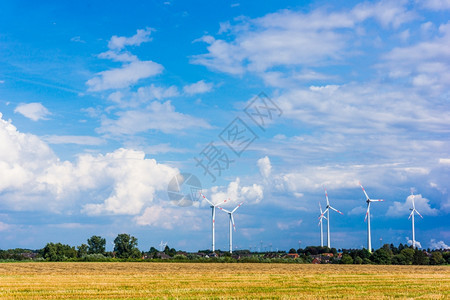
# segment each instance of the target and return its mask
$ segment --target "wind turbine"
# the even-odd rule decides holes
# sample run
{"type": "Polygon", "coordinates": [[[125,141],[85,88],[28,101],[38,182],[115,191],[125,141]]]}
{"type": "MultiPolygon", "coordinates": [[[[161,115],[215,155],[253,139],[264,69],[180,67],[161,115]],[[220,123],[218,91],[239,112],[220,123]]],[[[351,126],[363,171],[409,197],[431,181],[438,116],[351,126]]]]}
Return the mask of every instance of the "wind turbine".
{"type": "Polygon", "coordinates": [[[330,219],[329,215],[330,209],[331,209],[343,215],[343,213],[334,208],[330,206],[328,197],[326,188],[325,187],[325,192],[327,204],[326,209],[321,215],[319,218],[323,217],[326,212],[327,214],[327,218],[326,216],[327,222],[327,247],[330,248],[330,219]]]}
{"type": "Polygon", "coordinates": [[[212,252],[215,252],[215,208],[219,205],[226,202],[228,200],[224,200],[223,202],[216,204],[214,204],[209,200],[201,193],[200,193],[203,198],[209,203],[212,210],[212,252]]]}
{"type": "Polygon", "coordinates": [[[239,205],[234,208],[231,212],[219,206],[219,210],[220,209],[225,212],[228,213],[229,217],[229,252],[232,253],[232,231],[233,227],[235,232],[236,230],[236,229],[234,221],[233,214],[244,202],[241,202],[239,205]]]}
{"type": "Polygon", "coordinates": [[[367,219],[368,237],[368,250],[371,254],[372,251],[371,242],[371,238],[370,219],[370,203],[372,202],[376,202],[385,201],[382,199],[370,199],[361,183],[359,181],[359,184],[361,187],[366,197],[367,207],[367,209],[365,217],[365,222],[367,219]]]}
{"type": "Polygon", "coordinates": [[[319,220],[320,230],[321,247],[323,247],[323,219],[324,219],[328,220],[327,219],[323,214],[322,208],[320,202],[319,203],[320,213],[319,220]]]}
{"type": "Polygon", "coordinates": [[[415,209],[415,204],[414,202],[415,196],[411,190],[412,200],[412,204],[413,208],[410,208],[411,212],[408,219],[412,218],[412,245],[414,250],[415,248],[415,242],[416,244],[415,237],[414,213],[415,212],[422,218],[423,218],[419,212],[415,209]]]}

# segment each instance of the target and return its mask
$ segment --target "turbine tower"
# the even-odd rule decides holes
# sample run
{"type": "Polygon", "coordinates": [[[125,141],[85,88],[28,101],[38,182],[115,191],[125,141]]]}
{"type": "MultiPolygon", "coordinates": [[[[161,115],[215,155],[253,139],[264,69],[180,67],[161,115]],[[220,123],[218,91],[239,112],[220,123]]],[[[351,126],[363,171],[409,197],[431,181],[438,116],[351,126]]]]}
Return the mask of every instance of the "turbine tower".
{"type": "Polygon", "coordinates": [[[239,205],[234,208],[231,212],[219,206],[219,210],[220,209],[225,212],[228,213],[229,217],[229,252],[232,253],[232,231],[233,227],[235,232],[236,230],[236,229],[233,216],[234,212],[244,203],[242,201],[239,205]]]}
{"type": "Polygon", "coordinates": [[[215,208],[219,205],[226,202],[228,200],[224,200],[223,202],[216,204],[214,204],[209,200],[201,193],[200,193],[203,198],[209,203],[212,210],[212,252],[216,251],[215,250],[215,208]]]}
{"type": "Polygon", "coordinates": [[[330,219],[329,215],[330,209],[331,209],[343,215],[343,213],[334,208],[330,206],[326,188],[325,187],[325,192],[327,204],[326,209],[321,215],[319,218],[323,217],[326,212],[327,214],[327,218],[326,216],[327,222],[327,247],[330,248],[331,248],[330,243],[330,219]]]}
{"type": "Polygon", "coordinates": [[[423,218],[419,212],[415,209],[415,204],[414,202],[415,196],[411,190],[412,202],[412,208],[410,208],[411,212],[408,219],[412,218],[412,245],[414,250],[415,248],[415,243],[416,245],[415,236],[415,229],[414,216],[414,212],[415,212],[422,218],[423,218]]]}
{"type": "Polygon", "coordinates": [[[323,213],[320,202],[319,203],[320,213],[319,220],[320,230],[321,247],[323,247],[323,219],[324,219],[328,220],[327,219],[323,214],[323,213]]]}
{"type": "Polygon", "coordinates": [[[359,184],[361,187],[366,197],[367,207],[367,209],[365,217],[365,222],[367,219],[368,237],[368,250],[370,253],[372,252],[371,239],[370,217],[370,204],[371,202],[375,202],[384,201],[383,199],[370,199],[361,183],[359,181],[359,184]]]}

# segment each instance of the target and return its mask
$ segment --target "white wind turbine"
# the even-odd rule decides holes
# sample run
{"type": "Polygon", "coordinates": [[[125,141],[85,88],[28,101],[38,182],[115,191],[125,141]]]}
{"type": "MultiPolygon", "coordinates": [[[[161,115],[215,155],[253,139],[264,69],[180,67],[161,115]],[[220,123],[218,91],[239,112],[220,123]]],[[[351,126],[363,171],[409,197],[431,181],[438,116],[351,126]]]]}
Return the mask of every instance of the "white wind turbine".
{"type": "Polygon", "coordinates": [[[321,247],[323,247],[323,219],[324,219],[328,220],[327,219],[324,215],[322,209],[320,202],[319,203],[320,213],[319,220],[320,230],[321,247]]]}
{"type": "Polygon", "coordinates": [[[236,229],[233,216],[234,212],[245,202],[241,202],[239,205],[234,208],[231,212],[221,207],[218,208],[227,213],[228,213],[229,217],[229,252],[232,253],[232,229],[234,228],[235,232],[236,230],[236,229]]]}
{"type": "Polygon", "coordinates": [[[329,214],[330,210],[331,209],[343,215],[343,213],[334,208],[330,206],[326,188],[325,187],[325,192],[327,204],[326,209],[321,215],[319,218],[323,217],[326,212],[327,214],[327,218],[326,216],[327,222],[327,247],[330,248],[331,248],[330,243],[330,218],[329,214]]]}
{"type": "Polygon", "coordinates": [[[410,208],[411,212],[408,219],[412,218],[412,245],[414,250],[415,248],[415,243],[416,245],[415,236],[415,229],[414,216],[414,212],[415,212],[422,218],[423,218],[420,213],[416,210],[415,205],[415,201],[414,203],[415,196],[411,189],[412,200],[412,204],[413,208],[410,208]]]}
{"type": "Polygon", "coordinates": [[[224,200],[223,202],[216,204],[214,204],[209,200],[201,193],[200,193],[203,198],[209,203],[212,210],[212,252],[216,251],[215,250],[215,208],[219,205],[224,203],[228,200],[224,200]]]}
{"type": "Polygon", "coordinates": [[[368,237],[368,251],[371,252],[372,252],[371,242],[371,238],[370,219],[370,204],[371,202],[375,202],[384,201],[383,199],[370,199],[361,183],[359,181],[359,184],[361,187],[366,197],[367,207],[367,209],[365,217],[365,222],[367,219],[368,237]]]}

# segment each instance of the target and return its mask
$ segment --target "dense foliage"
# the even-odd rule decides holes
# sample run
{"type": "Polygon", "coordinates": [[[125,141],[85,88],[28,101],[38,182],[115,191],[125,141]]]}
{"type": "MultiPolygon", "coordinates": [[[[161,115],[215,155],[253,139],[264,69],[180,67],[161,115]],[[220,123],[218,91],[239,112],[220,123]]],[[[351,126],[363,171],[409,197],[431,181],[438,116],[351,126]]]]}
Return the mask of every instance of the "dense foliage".
{"type": "Polygon", "coordinates": [[[208,250],[201,250],[196,253],[189,253],[177,250],[166,245],[164,249],[159,250],[154,247],[150,248],[148,252],[142,252],[137,248],[138,242],[136,238],[128,234],[119,234],[114,240],[114,251],[106,252],[106,239],[95,235],[88,239],[87,243],[76,247],[59,243],[49,243],[43,248],[38,250],[20,249],[0,250],[0,261],[21,261],[25,260],[44,261],[141,261],[214,262],[289,263],[322,263],[345,264],[412,265],[437,265],[450,264],[450,250],[430,250],[414,249],[409,246],[401,244],[397,247],[392,244],[387,244],[371,253],[366,249],[338,249],[325,247],[309,246],[303,249],[297,249],[291,248],[288,253],[284,251],[270,252],[251,252],[247,250],[239,250],[232,253],[218,250],[213,253],[208,250]]]}

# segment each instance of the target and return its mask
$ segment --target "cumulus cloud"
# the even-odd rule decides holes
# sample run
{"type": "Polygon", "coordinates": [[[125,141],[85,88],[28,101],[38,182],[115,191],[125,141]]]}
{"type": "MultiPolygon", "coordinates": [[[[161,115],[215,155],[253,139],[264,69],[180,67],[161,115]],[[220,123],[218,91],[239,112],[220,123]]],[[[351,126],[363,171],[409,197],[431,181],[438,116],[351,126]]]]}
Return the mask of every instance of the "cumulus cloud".
{"type": "Polygon", "coordinates": [[[435,239],[431,239],[430,244],[430,248],[433,249],[440,249],[444,250],[446,249],[450,249],[450,245],[449,247],[444,241],[436,241],[435,239]]]}
{"type": "Polygon", "coordinates": [[[43,120],[45,120],[47,116],[51,114],[41,103],[37,103],[35,102],[33,103],[21,104],[16,107],[14,111],[15,113],[19,113],[28,118],[34,121],[43,120]]]}
{"type": "Polygon", "coordinates": [[[152,31],[154,31],[155,30],[151,28],[148,28],[144,29],[138,29],[135,35],[134,35],[130,37],[119,36],[113,35],[108,44],[108,48],[115,50],[120,50],[127,46],[139,46],[141,43],[151,41],[150,35],[152,31]]]}
{"type": "Polygon", "coordinates": [[[46,143],[34,135],[21,133],[9,122],[0,119],[0,174],[3,179],[0,182],[0,197],[3,207],[13,210],[44,210],[61,211],[65,209],[74,209],[79,210],[82,206],[82,212],[90,215],[111,214],[122,214],[137,215],[148,205],[158,199],[158,193],[165,191],[168,183],[173,176],[178,173],[177,169],[158,163],[153,159],[145,158],[145,152],[128,149],[119,149],[109,153],[96,155],[86,154],[80,155],[75,163],[60,160],[51,150],[46,143]]]}
{"type": "Polygon", "coordinates": [[[110,40],[108,44],[109,50],[100,54],[99,53],[99,58],[112,60],[112,61],[123,62],[121,67],[100,72],[86,82],[89,91],[102,91],[112,89],[120,89],[128,87],[136,83],[140,80],[160,74],[163,70],[163,66],[153,61],[142,61],[136,56],[127,51],[123,50],[126,46],[139,46],[140,44],[151,40],[149,36],[152,30],[150,27],[146,29],[139,29],[135,35],[131,37],[118,36],[114,35],[110,40]]]}
{"type": "Polygon", "coordinates": [[[264,178],[268,178],[270,176],[272,167],[271,164],[270,160],[268,156],[265,156],[265,157],[258,160],[257,163],[258,166],[261,174],[264,178]]]}
{"type": "Polygon", "coordinates": [[[263,186],[257,184],[253,184],[248,186],[242,186],[241,183],[240,178],[236,178],[236,180],[229,183],[228,187],[225,190],[223,187],[215,186],[210,189],[211,195],[209,199],[214,203],[218,203],[224,201],[225,199],[229,199],[228,203],[235,205],[240,202],[244,202],[248,204],[255,204],[260,203],[264,196],[263,190],[264,190],[263,186]]]}
{"type": "Polygon", "coordinates": [[[131,134],[153,130],[157,130],[166,133],[180,133],[184,130],[190,128],[199,128],[210,129],[211,127],[205,120],[187,115],[176,111],[170,100],[163,103],[154,101],[147,108],[140,110],[131,110],[117,113],[119,119],[111,119],[103,118],[101,126],[98,130],[101,133],[116,135],[131,134]]]}
{"type": "Polygon", "coordinates": [[[183,89],[184,92],[189,95],[199,94],[209,92],[212,90],[213,86],[213,84],[211,83],[207,83],[203,80],[201,80],[197,82],[189,85],[184,86],[183,89]]]}
{"type": "Polygon", "coordinates": [[[386,214],[388,216],[394,216],[392,217],[408,215],[410,214],[410,208],[412,208],[412,200],[414,196],[414,201],[416,209],[422,215],[437,215],[438,210],[434,208],[431,208],[429,199],[423,197],[419,194],[417,195],[409,195],[406,199],[404,203],[396,201],[393,202],[393,205],[389,206],[388,210],[386,214]]]}
{"type": "Polygon", "coordinates": [[[152,61],[133,61],[132,63],[126,64],[120,68],[113,69],[97,73],[95,77],[88,80],[87,83],[89,91],[101,91],[111,89],[118,89],[127,87],[137,82],[142,79],[154,76],[161,73],[163,70],[163,66],[152,61]]]}
{"type": "MultiPolygon", "coordinates": [[[[407,244],[411,246],[412,244],[413,246],[413,241],[408,238],[410,237],[406,237],[407,244]]],[[[415,243],[415,247],[418,248],[422,248],[422,247],[420,242],[416,240],[415,243]]]]}

